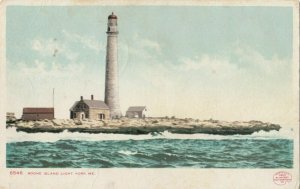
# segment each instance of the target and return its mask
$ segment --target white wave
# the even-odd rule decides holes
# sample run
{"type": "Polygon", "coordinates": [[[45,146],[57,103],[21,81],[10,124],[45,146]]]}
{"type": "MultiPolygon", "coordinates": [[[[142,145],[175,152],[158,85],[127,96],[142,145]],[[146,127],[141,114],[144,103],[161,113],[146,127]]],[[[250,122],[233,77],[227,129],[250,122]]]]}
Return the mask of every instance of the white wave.
{"type": "MultiPolygon", "coordinates": [[[[11,128],[6,129],[6,136],[7,142],[31,141],[44,142],[54,142],[60,140],[78,140],[91,141],[112,140],[138,140],[153,139],[158,138],[155,136],[150,135],[152,134],[142,135],[135,135],[117,134],[113,134],[97,133],[99,134],[88,133],[70,132],[66,130],[60,133],[34,133],[18,132],[17,133],[16,128],[13,127],[11,128]]],[[[158,135],[158,137],[160,136],[162,135],[158,135]]]]}
{"type": "Polygon", "coordinates": [[[285,138],[292,139],[297,137],[297,133],[291,128],[284,128],[280,129],[280,131],[277,131],[273,130],[268,132],[264,131],[261,131],[253,133],[251,136],[255,138],[255,137],[260,138],[260,137],[267,138],[285,138]]]}
{"type": "Polygon", "coordinates": [[[35,133],[17,132],[15,127],[6,129],[6,138],[7,142],[37,141],[38,142],[55,142],[59,140],[74,140],[91,141],[114,140],[139,140],[162,139],[191,139],[214,140],[222,140],[227,139],[231,140],[242,139],[292,139],[297,137],[296,132],[291,129],[287,128],[282,129],[279,131],[269,131],[271,132],[262,131],[256,132],[250,135],[228,135],[226,136],[222,135],[200,134],[176,134],[166,131],[160,134],[154,135],[150,134],[142,135],[115,134],[107,134],[103,133],[95,134],[84,133],[64,131],[60,133],[35,133]]]}
{"type": "Polygon", "coordinates": [[[200,134],[176,134],[168,132],[164,132],[162,135],[166,138],[181,139],[194,139],[213,140],[225,140],[248,139],[260,139],[264,140],[269,139],[292,139],[296,137],[296,135],[294,131],[290,129],[282,129],[279,131],[275,131],[275,130],[267,132],[265,131],[254,132],[253,134],[249,135],[220,135],[204,134],[198,133],[200,134]]]}
{"type": "Polygon", "coordinates": [[[126,150],[121,150],[119,151],[118,152],[118,153],[126,155],[133,155],[137,154],[137,152],[133,152],[126,150]]]}

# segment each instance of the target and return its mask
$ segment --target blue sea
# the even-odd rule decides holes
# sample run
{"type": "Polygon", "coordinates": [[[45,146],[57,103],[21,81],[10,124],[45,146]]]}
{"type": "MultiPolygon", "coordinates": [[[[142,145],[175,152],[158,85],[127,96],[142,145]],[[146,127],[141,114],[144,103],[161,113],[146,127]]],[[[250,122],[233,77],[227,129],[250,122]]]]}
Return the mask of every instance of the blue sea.
{"type": "Polygon", "coordinates": [[[8,168],[293,168],[293,143],[291,130],[287,131],[283,134],[277,131],[266,132],[262,131],[249,135],[240,135],[226,136],[202,134],[173,134],[168,132],[143,135],[100,134],[72,133],[66,131],[62,133],[30,133],[18,132],[13,128],[7,128],[7,158],[6,163],[8,168]]]}

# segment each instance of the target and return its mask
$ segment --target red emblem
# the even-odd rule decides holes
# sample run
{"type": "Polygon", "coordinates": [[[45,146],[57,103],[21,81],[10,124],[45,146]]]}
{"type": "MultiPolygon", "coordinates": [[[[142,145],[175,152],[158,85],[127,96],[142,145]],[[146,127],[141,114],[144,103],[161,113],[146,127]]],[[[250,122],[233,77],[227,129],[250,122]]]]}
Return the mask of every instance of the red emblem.
{"type": "Polygon", "coordinates": [[[285,185],[287,183],[292,181],[292,175],[290,173],[283,171],[282,171],[275,173],[273,176],[273,182],[278,185],[285,185]]]}

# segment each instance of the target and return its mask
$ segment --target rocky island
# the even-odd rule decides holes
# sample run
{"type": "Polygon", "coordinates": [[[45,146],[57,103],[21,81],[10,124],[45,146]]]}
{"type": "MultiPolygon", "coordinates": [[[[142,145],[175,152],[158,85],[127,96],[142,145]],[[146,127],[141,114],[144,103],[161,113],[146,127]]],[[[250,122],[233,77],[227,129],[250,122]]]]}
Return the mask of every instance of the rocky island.
{"type": "Polygon", "coordinates": [[[7,123],[6,127],[16,127],[18,131],[29,132],[27,133],[45,132],[58,133],[67,130],[70,132],[97,133],[133,134],[142,134],[157,133],[167,131],[172,133],[185,134],[192,134],[199,133],[223,135],[232,135],[236,134],[245,135],[264,130],[262,131],[280,130],[281,126],[277,124],[267,123],[259,121],[236,121],[232,122],[213,120],[214,119],[206,120],[201,120],[189,118],[182,119],[173,117],[171,118],[167,117],[159,118],[146,118],[142,119],[134,118],[125,118],[98,121],[94,120],[59,119],[32,121],[26,121],[18,120],[13,122],[7,123]]]}

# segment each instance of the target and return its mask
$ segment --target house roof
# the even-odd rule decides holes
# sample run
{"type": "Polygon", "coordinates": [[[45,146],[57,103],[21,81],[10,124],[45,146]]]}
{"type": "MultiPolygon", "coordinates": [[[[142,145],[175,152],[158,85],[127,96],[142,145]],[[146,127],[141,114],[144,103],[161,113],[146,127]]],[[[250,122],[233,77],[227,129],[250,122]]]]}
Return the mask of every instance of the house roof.
{"type": "Polygon", "coordinates": [[[130,107],[129,107],[127,111],[130,112],[142,111],[146,109],[146,106],[132,106],[130,107]]]}
{"type": "Polygon", "coordinates": [[[82,100],[91,108],[96,108],[109,109],[109,108],[105,103],[104,101],[96,100],[82,100]]]}
{"type": "Polygon", "coordinates": [[[41,114],[45,113],[44,114],[50,113],[54,113],[54,108],[43,108],[29,107],[25,107],[27,108],[23,108],[23,114],[33,114],[37,113],[41,114]]]}
{"type": "Polygon", "coordinates": [[[76,101],[72,107],[70,109],[71,111],[74,110],[74,109],[79,102],[83,102],[90,108],[106,109],[110,109],[109,108],[103,101],[97,100],[83,100],[81,101],[76,101]]]}

